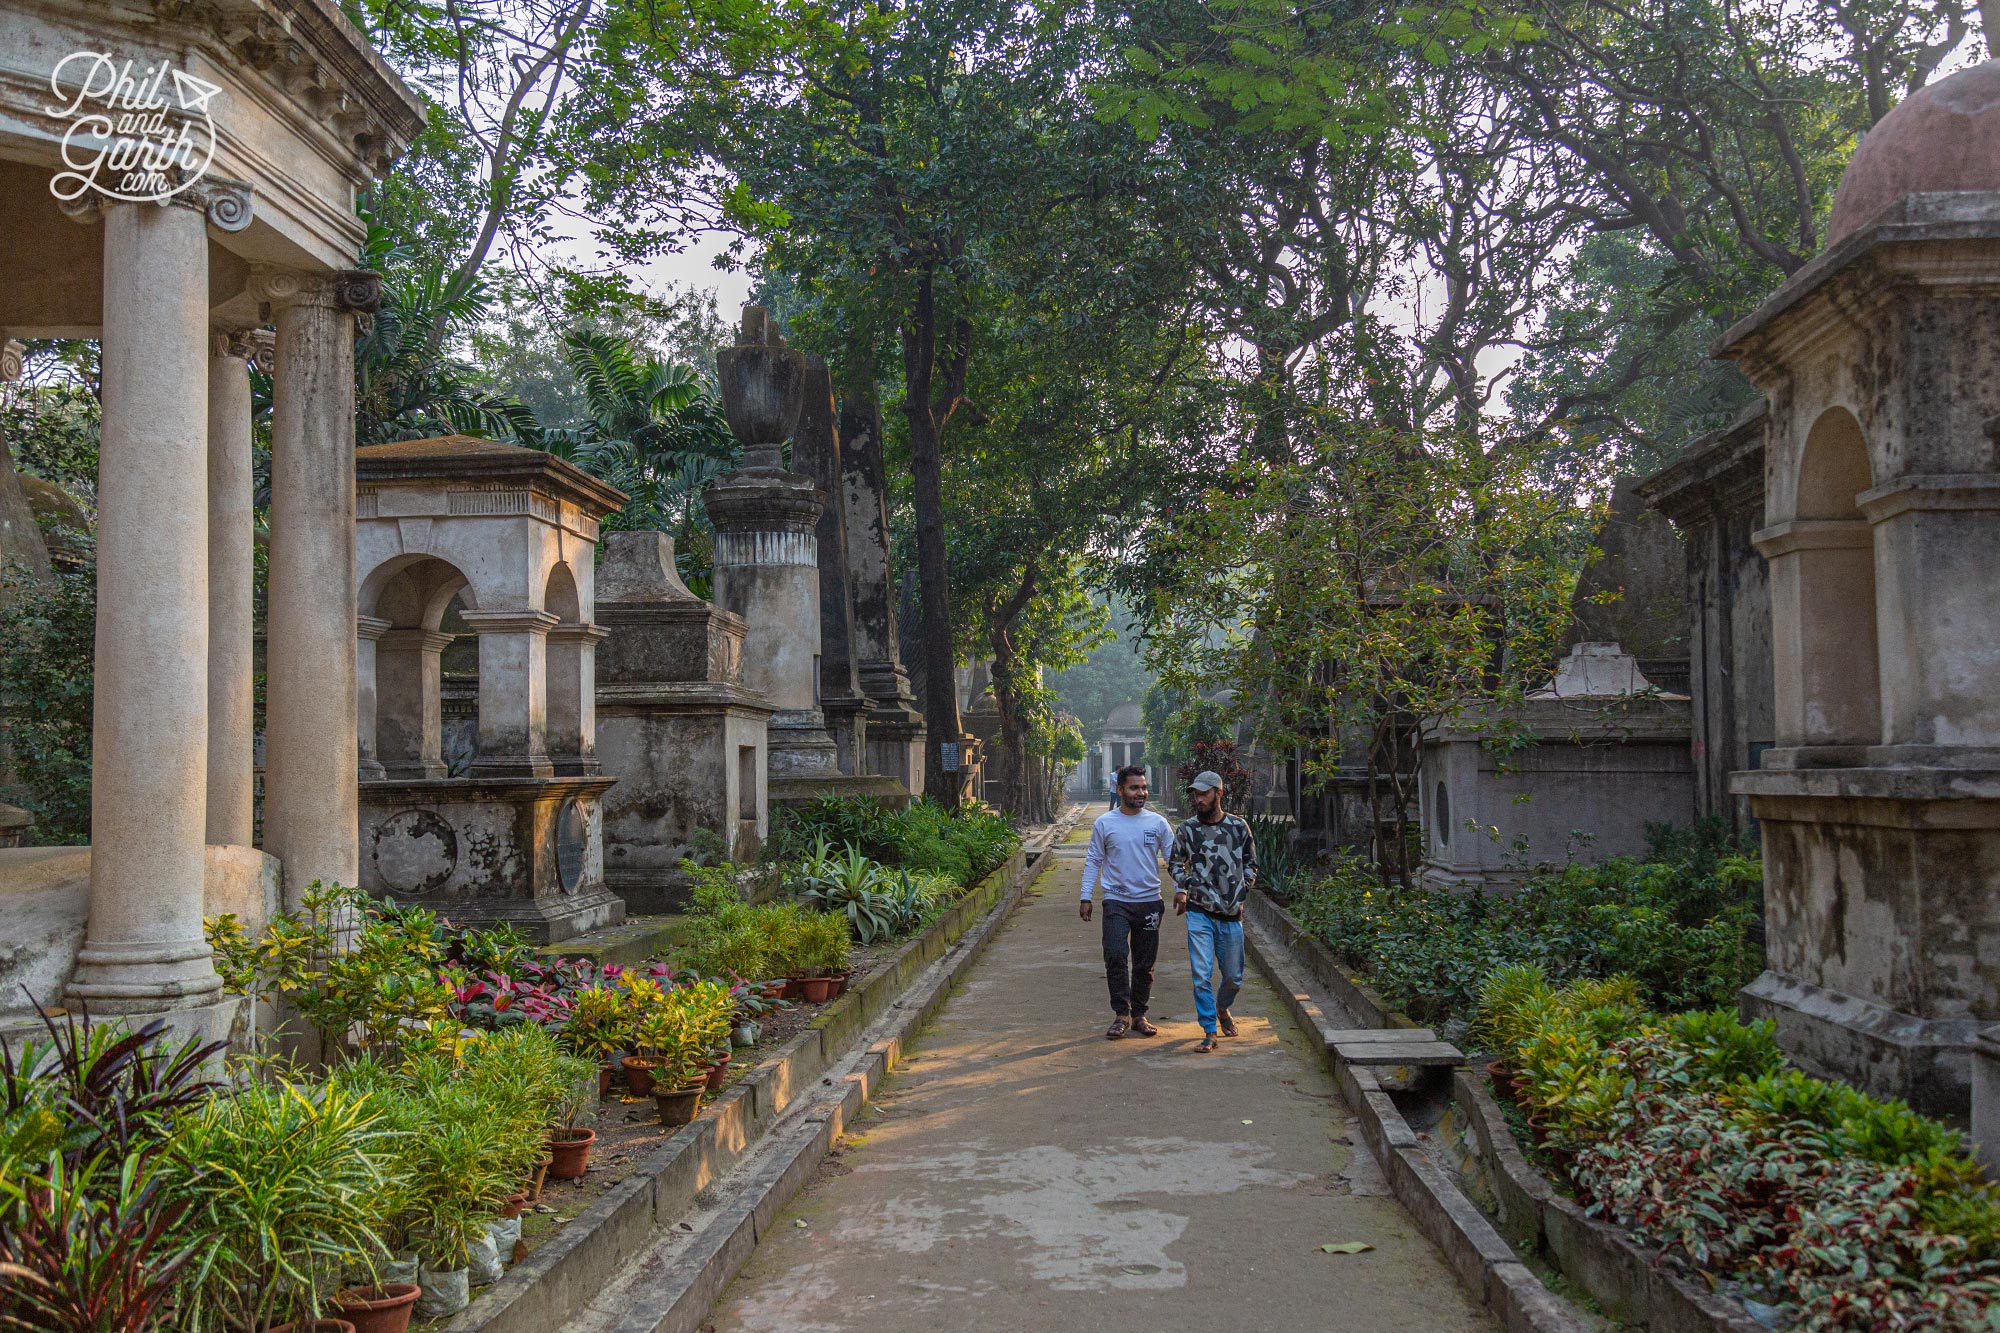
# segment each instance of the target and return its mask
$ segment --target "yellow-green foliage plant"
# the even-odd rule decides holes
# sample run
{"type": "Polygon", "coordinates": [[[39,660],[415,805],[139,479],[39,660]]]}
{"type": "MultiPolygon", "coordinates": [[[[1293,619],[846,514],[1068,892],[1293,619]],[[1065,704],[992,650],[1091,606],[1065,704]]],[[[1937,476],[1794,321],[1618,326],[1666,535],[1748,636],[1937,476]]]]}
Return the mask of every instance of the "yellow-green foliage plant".
{"type": "Polygon", "coordinates": [[[361,1091],[332,1084],[308,1085],[281,1079],[220,1096],[180,1119],[164,1162],[172,1195],[187,1204],[178,1229],[201,1240],[175,1327],[193,1333],[266,1328],[288,1319],[309,1319],[325,1307],[345,1268],[369,1267],[383,1255],[384,1202],[396,1193],[383,1187],[399,1169],[402,1138],[385,1114],[388,1104],[361,1091]]]}

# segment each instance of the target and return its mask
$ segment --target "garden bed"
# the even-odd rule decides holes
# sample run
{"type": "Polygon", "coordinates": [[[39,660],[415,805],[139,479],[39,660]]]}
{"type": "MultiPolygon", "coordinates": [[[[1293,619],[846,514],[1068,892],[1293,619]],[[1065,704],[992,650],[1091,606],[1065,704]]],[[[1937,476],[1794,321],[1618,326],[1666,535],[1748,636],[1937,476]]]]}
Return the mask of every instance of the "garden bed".
{"type": "MultiPolygon", "coordinates": [[[[440,1328],[448,1333],[541,1333],[562,1327],[622,1268],[646,1250],[655,1234],[693,1207],[697,1195],[720,1179],[910,985],[984,917],[1024,888],[1034,868],[1019,849],[1003,865],[973,887],[924,932],[881,955],[873,971],[858,975],[844,996],[815,1009],[802,1028],[724,1088],[691,1125],[671,1132],[630,1122],[608,1138],[608,1152],[627,1154],[610,1172],[587,1173],[584,1184],[550,1216],[573,1219],[536,1226],[542,1240],[522,1261],[477,1296],[469,1307],[440,1328]]],[[[602,1110],[624,1104],[605,1098],[602,1110]]]]}

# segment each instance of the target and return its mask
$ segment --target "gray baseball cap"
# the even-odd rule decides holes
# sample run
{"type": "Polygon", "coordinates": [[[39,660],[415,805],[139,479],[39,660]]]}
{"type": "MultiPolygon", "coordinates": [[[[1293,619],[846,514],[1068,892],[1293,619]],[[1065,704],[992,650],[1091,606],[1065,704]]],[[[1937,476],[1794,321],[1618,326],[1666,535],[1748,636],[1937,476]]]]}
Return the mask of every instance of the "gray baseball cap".
{"type": "Polygon", "coordinates": [[[1223,786],[1222,778],[1214,771],[1201,771],[1189,782],[1189,789],[1197,791],[1208,791],[1217,789],[1223,786]]]}

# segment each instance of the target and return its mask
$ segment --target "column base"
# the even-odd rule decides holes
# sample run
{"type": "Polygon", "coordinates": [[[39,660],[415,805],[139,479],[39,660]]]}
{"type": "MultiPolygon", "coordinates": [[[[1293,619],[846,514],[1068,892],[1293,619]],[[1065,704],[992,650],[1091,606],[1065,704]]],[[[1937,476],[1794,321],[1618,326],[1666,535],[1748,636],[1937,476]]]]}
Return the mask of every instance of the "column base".
{"type": "Polygon", "coordinates": [[[767,767],[771,779],[841,775],[839,748],[827,729],[823,713],[816,709],[780,710],[772,716],[767,731],[767,767]]]}
{"type": "Polygon", "coordinates": [[[546,778],[556,776],[554,764],[547,757],[525,758],[500,757],[488,760],[475,757],[468,765],[466,772],[468,778],[489,779],[546,778]]]}
{"type": "Polygon", "coordinates": [[[156,1014],[197,1009],[213,1004],[221,997],[221,980],[214,970],[211,951],[205,941],[133,942],[95,946],[86,940],[65,996],[99,1015],[156,1014]]]}
{"type": "Polygon", "coordinates": [[[1792,1061],[1811,1074],[1846,1081],[1878,1097],[1901,1098],[1928,1115],[1964,1116],[1971,1104],[1971,1051],[1977,1033],[1989,1024],[1983,1019],[1925,1019],[1896,1011],[1877,1003],[1766,971],[1737,994],[1745,1020],[1766,1019],[1776,1023],[1778,1042],[1792,1061]]]}
{"type": "MultiPolygon", "coordinates": [[[[165,1042],[171,1047],[191,1041],[199,1046],[221,1041],[239,1049],[248,1049],[249,1034],[243,1026],[248,1014],[243,997],[224,996],[204,1004],[167,1007],[115,1007],[99,1001],[85,1002],[70,995],[68,1007],[87,1024],[114,1021],[134,1032],[157,1020],[166,1024],[165,1042]]],[[[47,1029],[37,1018],[0,1022],[0,1047],[8,1047],[23,1039],[47,1040],[47,1029]]]]}
{"type": "Polygon", "coordinates": [[[879,705],[870,714],[867,736],[868,772],[892,778],[913,795],[921,793],[924,788],[926,727],[920,714],[893,705],[886,707],[879,705]]]}

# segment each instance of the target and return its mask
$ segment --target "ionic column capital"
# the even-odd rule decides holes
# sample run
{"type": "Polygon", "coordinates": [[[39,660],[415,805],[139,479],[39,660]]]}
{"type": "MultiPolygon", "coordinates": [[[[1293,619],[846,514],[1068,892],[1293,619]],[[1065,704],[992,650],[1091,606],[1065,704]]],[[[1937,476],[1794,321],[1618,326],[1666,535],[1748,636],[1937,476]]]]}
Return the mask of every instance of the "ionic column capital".
{"type": "Polygon", "coordinates": [[[211,328],[210,339],[210,353],[212,358],[220,359],[225,358],[248,361],[255,357],[258,345],[256,335],[267,331],[244,327],[218,327],[211,328]]]}
{"type": "Polygon", "coordinates": [[[20,380],[24,372],[25,344],[13,338],[0,339],[0,383],[11,383],[20,380]]]}
{"type": "Polygon", "coordinates": [[[462,618],[477,634],[494,633],[523,633],[545,636],[560,622],[558,617],[547,612],[533,611],[496,610],[492,611],[461,611],[462,618]]]}
{"type": "Polygon", "coordinates": [[[87,190],[74,198],[57,200],[60,211],[71,220],[84,226],[100,222],[106,209],[119,205],[185,208],[203,215],[209,224],[226,233],[241,232],[248,227],[254,213],[249,183],[209,177],[205,177],[181,188],[165,198],[153,200],[109,199],[94,190],[87,190]]]}
{"type": "Polygon", "coordinates": [[[381,274],[366,270],[348,270],[314,273],[259,265],[253,267],[249,287],[260,305],[275,310],[290,306],[315,306],[352,314],[371,314],[380,306],[381,274]]]}

